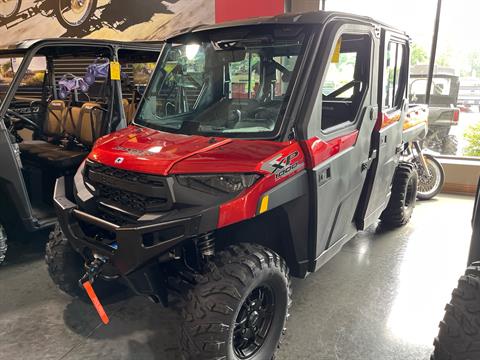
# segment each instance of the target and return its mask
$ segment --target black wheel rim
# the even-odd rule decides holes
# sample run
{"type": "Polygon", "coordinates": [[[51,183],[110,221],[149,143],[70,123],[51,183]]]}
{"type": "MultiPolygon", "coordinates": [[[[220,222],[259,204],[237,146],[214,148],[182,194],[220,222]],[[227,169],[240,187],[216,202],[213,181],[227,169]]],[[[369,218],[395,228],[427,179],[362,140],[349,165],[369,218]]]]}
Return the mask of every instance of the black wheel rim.
{"type": "Polygon", "coordinates": [[[275,307],[275,301],[273,292],[268,286],[262,286],[254,289],[242,304],[241,308],[236,320],[233,337],[233,344],[235,355],[241,359],[248,359],[252,356],[257,353],[264,343],[268,335],[274,317],[275,307]]]}

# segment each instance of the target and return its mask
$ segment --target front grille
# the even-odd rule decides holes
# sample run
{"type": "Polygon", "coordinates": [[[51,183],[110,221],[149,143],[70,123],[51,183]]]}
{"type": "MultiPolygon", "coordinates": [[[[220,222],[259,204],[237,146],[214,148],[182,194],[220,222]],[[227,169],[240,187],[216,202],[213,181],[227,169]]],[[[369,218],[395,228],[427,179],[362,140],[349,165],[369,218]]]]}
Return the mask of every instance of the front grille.
{"type": "Polygon", "coordinates": [[[134,172],[107,166],[95,162],[87,161],[85,171],[85,178],[95,189],[95,195],[99,201],[119,208],[138,215],[151,212],[157,212],[170,210],[172,206],[170,190],[167,181],[165,177],[134,172]]]}

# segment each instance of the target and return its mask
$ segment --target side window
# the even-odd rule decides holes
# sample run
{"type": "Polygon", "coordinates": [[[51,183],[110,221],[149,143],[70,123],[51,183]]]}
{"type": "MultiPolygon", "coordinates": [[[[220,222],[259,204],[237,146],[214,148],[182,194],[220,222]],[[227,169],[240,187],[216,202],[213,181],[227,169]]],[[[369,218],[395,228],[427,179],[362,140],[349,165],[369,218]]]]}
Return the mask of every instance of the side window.
{"type": "Polygon", "coordinates": [[[396,109],[400,107],[403,98],[405,94],[405,90],[406,78],[405,80],[406,70],[405,45],[395,42],[389,42],[387,48],[385,55],[386,57],[386,64],[384,78],[384,86],[383,107],[389,109],[396,109]]]}
{"type": "Polygon", "coordinates": [[[354,122],[358,114],[367,88],[370,80],[371,40],[370,36],[357,34],[343,34],[335,45],[334,53],[326,73],[321,90],[322,102],[322,122],[321,127],[323,131],[340,125],[354,122]]]}

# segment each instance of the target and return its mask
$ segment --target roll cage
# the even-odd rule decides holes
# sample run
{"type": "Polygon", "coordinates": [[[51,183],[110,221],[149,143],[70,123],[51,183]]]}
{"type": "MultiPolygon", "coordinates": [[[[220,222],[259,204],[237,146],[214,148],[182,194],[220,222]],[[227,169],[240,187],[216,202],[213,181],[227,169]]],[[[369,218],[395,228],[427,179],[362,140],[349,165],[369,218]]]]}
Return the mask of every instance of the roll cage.
{"type": "Polygon", "coordinates": [[[54,64],[56,59],[70,58],[71,62],[69,68],[77,66],[78,71],[85,73],[86,67],[80,59],[86,57],[92,59],[103,57],[114,63],[125,61],[155,62],[163,45],[159,42],[129,43],[74,39],[47,39],[36,41],[27,41],[6,49],[0,49],[0,58],[14,57],[22,59],[5,91],[0,108],[0,164],[4,170],[0,176],[0,195],[3,200],[0,209],[0,217],[4,223],[21,219],[21,226],[31,231],[50,226],[56,221],[51,200],[55,177],[75,172],[77,160],[52,170],[48,166],[29,160],[32,166],[25,170],[22,150],[17,143],[23,141],[17,134],[16,130],[9,119],[13,117],[24,122],[26,129],[33,130],[33,141],[27,141],[29,147],[36,147],[37,154],[47,150],[43,143],[54,144],[60,151],[51,151],[54,146],[50,146],[48,155],[50,163],[55,163],[60,153],[73,156],[71,146],[81,156],[98,137],[127,126],[127,106],[121,102],[128,101],[135,97],[135,90],[130,90],[132,95],[125,95],[126,89],[123,81],[114,81],[107,78],[104,82],[103,97],[101,93],[96,100],[100,103],[93,103],[93,111],[88,110],[90,97],[79,98],[80,90],[69,95],[65,112],[49,113],[48,104],[59,99],[59,82],[55,67],[65,65],[54,64]],[[74,115],[83,117],[85,124],[91,126],[90,130],[83,130],[83,137],[88,137],[88,144],[78,143],[78,136],[62,135],[57,138],[43,135],[43,123],[49,115],[63,126],[62,121],[58,114],[66,114],[75,103],[79,112],[74,115]],[[35,99],[17,98],[17,94],[34,58],[40,56],[46,59],[46,71],[41,85],[35,99]],[[105,120],[105,126],[93,131],[93,121],[100,116],[105,120]],[[80,110],[84,103],[84,110],[80,110]],[[9,122],[9,129],[5,121],[9,122]]]}

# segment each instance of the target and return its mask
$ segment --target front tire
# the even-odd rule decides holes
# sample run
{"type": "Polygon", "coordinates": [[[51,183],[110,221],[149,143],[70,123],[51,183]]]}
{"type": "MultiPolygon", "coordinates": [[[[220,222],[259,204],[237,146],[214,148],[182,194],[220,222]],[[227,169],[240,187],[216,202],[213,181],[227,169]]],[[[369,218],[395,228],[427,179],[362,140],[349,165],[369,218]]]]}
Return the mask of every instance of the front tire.
{"type": "Polygon", "coordinates": [[[197,284],[187,295],[187,303],[184,310],[181,337],[182,351],[187,360],[225,359],[230,360],[268,360],[273,358],[283,335],[291,299],[290,283],[287,266],[282,258],[271,250],[258,245],[242,244],[236,246],[232,246],[221,252],[208,264],[206,273],[198,277],[197,284]]]}
{"type": "Polygon", "coordinates": [[[460,278],[458,284],[457,288],[453,290],[451,301],[446,307],[445,315],[439,326],[440,328],[439,333],[434,342],[434,352],[430,360],[467,360],[480,359],[480,325],[480,262],[476,262],[467,268],[465,275],[460,278]]]}
{"type": "Polygon", "coordinates": [[[73,248],[63,233],[58,223],[50,234],[48,243],[47,241],[45,259],[50,277],[60,290],[65,293],[74,298],[80,297],[85,298],[85,293],[80,287],[78,282],[85,272],[84,264],[84,260],[73,248]]]}
{"type": "Polygon", "coordinates": [[[395,172],[393,179],[390,199],[386,209],[382,213],[380,218],[383,225],[391,228],[403,226],[409,221],[412,215],[416,202],[418,180],[418,176],[413,164],[406,162],[400,162],[395,172]]]}
{"type": "Polygon", "coordinates": [[[417,198],[421,200],[427,200],[431,199],[437,195],[442,189],[445,181],[445,175],[444,170],[442,166],[438,160],[432,156],[427,154],[428,155],[424,155],[425,161],[431,175],[429,177],[424,171],[420,164],[419,167],[418,176],[418,183],[417,198]]]}

